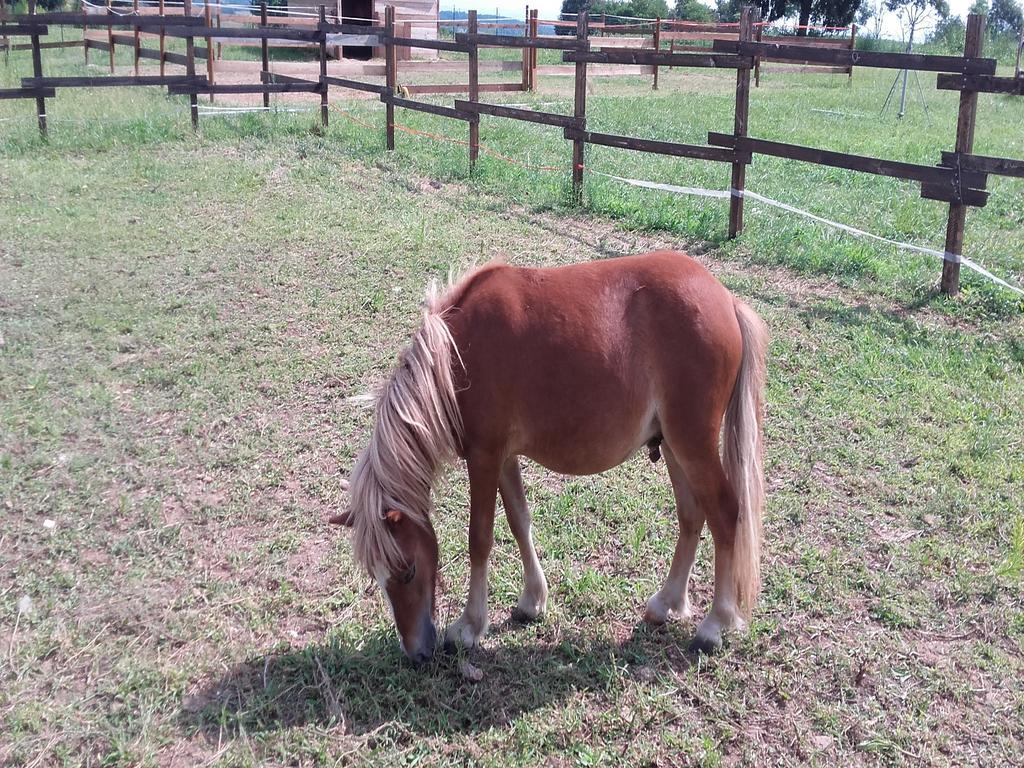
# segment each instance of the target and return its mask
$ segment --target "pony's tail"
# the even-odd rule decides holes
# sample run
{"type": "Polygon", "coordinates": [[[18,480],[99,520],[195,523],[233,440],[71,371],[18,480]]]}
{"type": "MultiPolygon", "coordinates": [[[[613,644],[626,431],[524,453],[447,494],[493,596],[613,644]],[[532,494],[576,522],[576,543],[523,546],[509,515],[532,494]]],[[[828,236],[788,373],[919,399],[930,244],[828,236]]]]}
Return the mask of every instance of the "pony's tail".
{"type": "Polygon", "coordinates": [[[742,614],[749,618],[761,589],[760,557],[764,492],[762,428],[763,395],[765,383],[765,353],[768,340],[767,330],[762,320],[751,308],[735,299],[734,306],[742,337],[742,360],[732,395],[724,418],[723,461],[727,475],[739,502],[739,509],[733,559],[738,606],[742,614]]]}

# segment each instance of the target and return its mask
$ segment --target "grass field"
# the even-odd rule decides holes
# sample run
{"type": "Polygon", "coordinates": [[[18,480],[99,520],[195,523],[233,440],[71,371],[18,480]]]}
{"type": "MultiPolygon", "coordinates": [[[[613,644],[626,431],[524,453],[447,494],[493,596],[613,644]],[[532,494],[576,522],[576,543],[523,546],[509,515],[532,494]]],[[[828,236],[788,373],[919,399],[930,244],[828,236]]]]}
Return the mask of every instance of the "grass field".
{"type": "MultiPolygon", "coordinates": [[[[396,154],[384,156],[381,134],[340,118],[323,135],[310,114],[210,119],[193,138],[182,102],[149,90],[65,93],[49,103],[53,139],[39,143],[28,103],[0,102],[0,154],[0,763],[15,765],[836,765],[1010,765],[1024,760],[1024,461],[1024,314],[1020,300],[969,275],[956,302],[934,295],[938,264],[856,241],[752,205],[744,238],[725,243],[725,204],[634,190],[591,176],[584,210],[567,207],[565,174],[529,172],[487,157],[468,175],[463,148],[402,134],[396,154]],[[660,247],[688,249],[764,316],[774,336],[769,365],[765,590],[750,632],[710,659],[687,654],[691,623],[650,631],[638,617],[663,575],[676,537],[665,469],[640,455],[603,477],[569,478],[527,468],[538,545],[552,588],[547,618],[526,628],[507,621],[521,584],[514,542],[501,521],[493,562],[490,637],[469,658],[485,675],[472,683],[447,656],[418,671],[405,664],[378,589],[353,564],[344,535],[323,522],[345,503],[338,483],[367,437],[371,415],[344,402],[381,379],[414,326],[427,279],[502,253],[516,264],[560,264],[660,247]]],[[[876,115],[892,77],[858,72],[851,88],[841,79],[771,75],[754,95],[751,135],[932,163],[952,143],[951,96],[926,89],[931,119],[914,109],[903,123],[876,115]]],[[[747,182],[756,191],[887,236],[941,247],[944,207],[920,201],[912,185],[758,159],[747,182]]],[[[597,83],[590,103],[593,129],[691,141],[731,126],[729,78],[670,73],[656,95],[641,78],[597,83]]],[[[993,179],[990,206],[969,214],[967,252],[1010,280],[1024,274],[1024,182],[993,179]]],[[[440,619],[457,617],[467,582],[465,478],[455,467],[436,496],[443,561],[440,619]]],[[[637,178],[723,188],[727,169],[594,150],[593,168],[637,178]]],[[[555,130],[485,121],[483,142],[522,162],[568,166],[568,146],[555,130]]],[[[977,151],[1022,158],[1024,104],[982,97],[977,151]]],[[[697,561],[697,617],[711,598],[707,544],[697,561]]],[[[462,138],[462,127],[401,113],[408,126],[462,138]]],[[[568,84],[542,82],[544,93],[505,100],[544,103],[564,99],[568,84]]],[[[380,125],[379,105],[359,102],[341,108],[380,125]]],[[[13,56],[4,85],[26,74],[26,60],[13,56]]],[[[72,53],[52,73],[82,68],[72,53]]]]}

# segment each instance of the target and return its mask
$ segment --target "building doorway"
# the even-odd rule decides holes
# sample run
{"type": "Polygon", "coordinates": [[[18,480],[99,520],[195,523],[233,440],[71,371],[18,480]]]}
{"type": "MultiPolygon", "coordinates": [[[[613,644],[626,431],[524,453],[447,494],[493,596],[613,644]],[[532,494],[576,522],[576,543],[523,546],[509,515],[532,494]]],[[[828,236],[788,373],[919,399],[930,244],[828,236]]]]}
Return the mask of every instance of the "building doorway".
{"type": "MultiPolygon", "coordinates": [[[[343,23],[364,26],[369,26],[373,17],[373,0],[341,0],[341,10],[343,18],[343,23]]],[[[372,58],[372,46],[364,45],[344,45],[341,49],[342,59],[368,60],[372,58]]]]}

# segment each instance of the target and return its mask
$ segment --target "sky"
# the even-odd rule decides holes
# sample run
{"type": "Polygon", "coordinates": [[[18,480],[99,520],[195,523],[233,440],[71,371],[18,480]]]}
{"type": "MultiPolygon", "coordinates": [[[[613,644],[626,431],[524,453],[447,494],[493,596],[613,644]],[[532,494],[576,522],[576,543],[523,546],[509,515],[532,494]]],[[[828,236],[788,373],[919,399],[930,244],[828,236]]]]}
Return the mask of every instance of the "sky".
{"type": "MultiPolygon", "coordinates": [[[[519,3],[502,0],[497,1],[492,5],[486,0],[439,0],[442,10],[466,10],[475,8],[482,13],[493,13],[518,19],[523,17],[526,4],[525,0],[519,3]]],[[[561,0],[532,0],[529,4],[531,8],[538,8],[542,18],[556,19],[561,7],[561,0]]],[[[899,20],[890,14],[883,28],[883,36],[901,39],[899,20]]],[[[951,14],[965,17],[968,9],[973,4],[973,0],[949,0],[951,14]]],[[[674,0],[666,0],[670,8],[674,5],[674,0]]],[[[710,6],[714,4],[701,0],[710,6]]]]}

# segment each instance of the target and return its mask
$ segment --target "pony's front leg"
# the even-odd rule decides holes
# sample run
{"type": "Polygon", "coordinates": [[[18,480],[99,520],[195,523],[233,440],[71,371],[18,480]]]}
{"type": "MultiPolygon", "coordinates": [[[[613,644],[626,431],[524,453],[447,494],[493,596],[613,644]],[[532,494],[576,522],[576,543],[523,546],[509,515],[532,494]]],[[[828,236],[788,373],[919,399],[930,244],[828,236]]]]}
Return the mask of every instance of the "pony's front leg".
{"type": "Polygon", "coordinates": [[[463,615],[446,630],[445,639],[447,644],[460,644],[468,648],[477,645],[486,633],[488,625],[488,562],[493,543],[495,509],[501,461],[492,457],[467,457],[467,467],[470,483],[470,521],[469,525],[470,579],[467,602],[463,615]]]}
{"type": "Polygon", "coordinates": [[[530,514],[524,490],[519,461],[518,457],[512,457],[503,466],[499,482],[499,489],[511,531],[517,543],[523,564],[524,588],[517,605],[512,612],[513,619],[526,622],[538,619],[545,612],[548,593],[548,586],[532,539],[530,514]]]}

